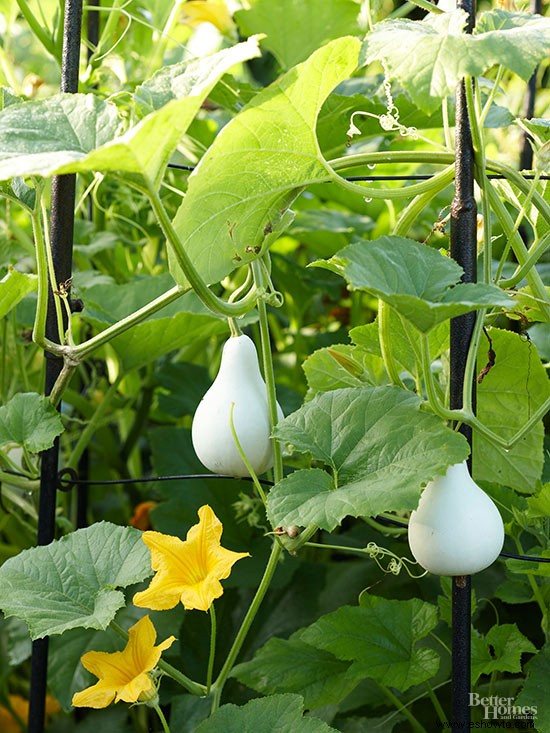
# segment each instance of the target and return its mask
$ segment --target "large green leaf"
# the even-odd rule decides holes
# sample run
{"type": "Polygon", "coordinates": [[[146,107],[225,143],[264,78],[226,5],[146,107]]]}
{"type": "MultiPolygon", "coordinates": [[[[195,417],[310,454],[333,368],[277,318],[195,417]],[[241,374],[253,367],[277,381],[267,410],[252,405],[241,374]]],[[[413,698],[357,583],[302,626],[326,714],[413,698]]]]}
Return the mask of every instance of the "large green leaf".
{"type": "Polygon", "coordinates": [[[121,122],[114,104],[105,102],[92,94],[59,94],[45,100],[32,101],[10,106],[0,114],[0,179],[5,180],[15,176],[44,175],[75,169],[91,151],[108,143],[120,131],[121,122]]]}
{"type": "Polygon", "coordinates": [[[37,453],[51,447],[56,437],[62,433],[64,428],[58,413],[47,398],[36,393],[18,393],[12,399],[0,408],[0,445],[15,444],[23,446],[31,452],[37,453]]]}
{"type": "MultiPolygon", "coordinates": [[[[496,356],[495,364],[477,387],[477,412],[479,419],[501,437],[510,438],[521,428],[533,413],[550,396],[550,383],[535,347],[531,342],[517,334],[493,328],[489,330],[496,356]]],[[[477,434],[474,443],[474,477],[479,480],[502,484],[523,492],[533,492],[541,477],[544,461],[543,447],[544,429],[541,421],[509,451],[489,443],[483,436],[477,434]]],[[[486,364],[488,345],[482,340],[478,358],[478,374],[486,364]]]]}
{"type": "Polygon", "coordinates": [[[526,666],[527,678],[523,688],[515,701],[516,705],[533,707],[536,720],[535,724],[537,730],[541,733],[548,733],[550,730],[550,699],[548,695],[548,680],[550,677],[550,646],[546,645],[535,657],[533,657],[526,666]]]}
{"type": "Polygon", "coordinates": [[[335,730],[319,719],[312,717],[303,717],[304,707],[302,698],[298,695],[283,694],[252,700],[242,707],[231,704],[225,705],[207,719],[196,728],[196,733],[258,733],[315,733],[337,733],[335,730]]]}
{"type": "Polygon", "coordinates": [[[446,470],[449,465],[465,459],[468,453],[467,444],[462,437],[443,425],[435,416],[420,411],[421,400],[415,395],[393,387],[337,389],[318,395],[280,423],[275,430],[276,436],[300,452],[310,452],[314,458],[321,461],[338,476],[338,488],[330,475],[319,469],[299,471],[282,480],[271,490],[268,500],[268,514],[274,526],[303,526],[314,523],[330,532],[346,516],[374,515],[382,511],[413,509],[417,504],[421,485],[446,470]]]}
{"type": "Polygon", "coordinates": [[[379,23],[367,37],[367,60],[384,60],[390,77],[398,80],[408,92],[417,106],[428,112],[434,111],[440,104],[440,100],[453,92],[459,79],[466,75],[479,76],[496,64],[502,64],[525,80],[529,79],[536,66],[550,52],[550,19],[536,15],[506,12],[502,10],[494,10],[481,14],[473,36],[463,33],[467,18],[465,11],[458,11],[436,15],[429,14],[423,21],[394,20],[379,23]]]}
{"type": "Polygon", "coordinates": [[[350,34],[356,34],[359,30],[357,21],[359,12],[357,4],[351,0],[289,0],[279,0],[276,4],[270,0],[256,0],[249,9],[239,11],[234,15],[242,33],[249,35],[253,33],[266,33],[266,38],[262,45],[273,54],[283,69],[287,69],[303,61],[320,46],[330,40],[350,34]]]}
{"type": "Polygon", "coordinates": [[[236,64],[259,54],[257,39],[251,38],[246,42],[185,66],[178,65],[170,91],[171,95],[166,93],[164,76],[141,88],[140,101],[147,99],[153,108],[165,98],[174,97],[163,106],[152,112],[118,138],[120,122],[115,105],[103,101],[94,95],[71,94],[54,96],[50,99],[11,106],[0,115],[0,179],[33,174],[47,176],[57,173],[78,172],[93,170],[108,171],[121,171],[142,176],[152,184],[157,185],[170,156],[199,109],[208,93],[223,74],[236,64]]]}
{"type": "Polygon", "coordinates": [[[37,289],[37,276],[32,274],[22,273],[16,270],[10,268],[7,274],[0,281],[0,318],[2,318],[27,295],[37,289]]]}
{"type": "Polygon", "coordinates": [[[404,691],[431,678],[438,670],[439,658],[435,651],[417,646],[417,642],[426,636],[438,623],[436,607],[416,599],[404,601],[390,600],[363,594],[360,607],[344,606],[320,619],[301,634],[306,643],[331,653],[339,659],[353,661],[352,670],[381,684],[404,691]]]}
{"type": "Polygon", "coordinates": [[[491,285],[467,283],[457,285],[462,273],[460,266],[452,260],[423,244],[402,237],[384,236],[375,240],[358,242],[346,247],[328,261],[316,261],[315,265],[334,271],[346,279],[351,288],[365,290],[388,303],[422,332],[428,332],[443,321],[470,311],[492,306],[510,307],[511,301],[498,287],[491,285]]]}
{"type": "MultiPolygon", "coordinates": [[[[251,261],[279,227],[284,225],[288,207],[301,189],[311,183],[329,179],[332,175],[320,153],[315,133],[315,125],[320,108],[332,89],[352,72],[358,61],[359,41],[348,37],[331,42],[255,97],[221,132],[189,179],[188,192],[174,220],[174,226],[186,251],[207,282],[217,282],[241,263],[251,261]]],[[[179,284],[188,284],[181,270],[172,262],[172,271],[179,284]]]]}
{"type": "Polygon", "coordinates": [[[309,709],[331,704],[336,704],[347,696],[360,680],[355,676],[348,673],[350,664],[337,658],[331,654],[307,644],[300,639],[301,632],[297,632],[289,639],[272,638],[257,652],[253,660],[236,666],[232,673],[239,681],[258,692],[263,694],[284,693],[297,693],[303,696],[305,706],[309,709]]]}
{"type": "Polygon", "coordinates": [[[57,634],[79,627],[105,630],[125,601],[123,592],[117,589],[139,582],[151,575],[150,553],[142,541],[140,531],[102,522],[75,532],[49,545],[29,549],[6,561],[0,569],[0,607],[7,617],[16,616],[27,622],[32,639],[57,634]]]}

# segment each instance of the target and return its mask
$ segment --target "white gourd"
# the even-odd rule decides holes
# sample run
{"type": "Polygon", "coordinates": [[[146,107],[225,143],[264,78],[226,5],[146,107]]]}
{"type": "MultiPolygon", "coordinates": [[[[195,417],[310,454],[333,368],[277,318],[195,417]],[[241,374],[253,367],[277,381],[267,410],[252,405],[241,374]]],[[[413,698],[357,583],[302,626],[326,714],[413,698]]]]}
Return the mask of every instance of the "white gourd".
{"type": "MultiPolygon", "coordinates": [[[[233,402],[233,423],[241,446],[256,475],[262,474],[273,466],[273,456],[266,386],[260,372],[255,345],[247,335],[229,338],[224,345],[219,371],[214,382],[201,401],[195,413],[192,426],[192,440],[195,451],[202,464],[213,472],[241,477],[250,475],[239,453],[232,434],[230,422],[230,410],[233,402]]],[[[281,409],[277,404],[278,418],[284,418],[281,409]]]]}
{"type": "Polygon", "coordinates": [[[504,527],[499,511],[493,502],[471,478],[466,461],[449,467],[445,476],[439,476],[427,484],[421,496],[418,507],[411,515],[408,532],[409,546],[414,557],[423,568],[437,575],[450,576],[469,575],[485,569],[496,559],[502,549],[504,538],[504,527]]]}

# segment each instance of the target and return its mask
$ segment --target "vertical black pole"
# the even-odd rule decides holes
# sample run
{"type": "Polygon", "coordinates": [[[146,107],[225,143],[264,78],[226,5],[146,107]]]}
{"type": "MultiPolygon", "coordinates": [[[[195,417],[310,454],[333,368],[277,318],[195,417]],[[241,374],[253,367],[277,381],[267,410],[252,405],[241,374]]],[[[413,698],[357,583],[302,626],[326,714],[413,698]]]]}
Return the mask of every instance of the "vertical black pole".
{"type": "MultiPolygon", "coordinates": [[[[477,208],[474,196],[474,154],[466,101],[465,82],[460,82],[456,91],[456,153],[455,194],[451,208],[451,255],[464,269],[463,282],[476,282],[477,230],[477,208]]],[[[469,576],[453,577],[452,603],[452,730],[456,732],[468,728],[470,721],[469,697],[471,680],[471,587],[469,576]]],[[[475,322],[475,312],[451,320],[450,343],[450,406],[453,410],[462,408],[462,392],[467,356],[475,322]]],[[[467,12],[469,18],[467,32],[472,32],[475,20],[475,0],[458,0],[457,6],[467,12]]],[[[460,430],[472,446],[472,430],[467,426],[461,426],[460,430]]],[[[475,410],[475,384],[472,384],[473,404],[475,410]]]]}
{"type": "MultiPolygon", "coordinates": [[[[535,69],[528,83],[522,113],[524,118],[529,119],[533,117],[534,113],[536,92],[537,80],[537,70],[535,69]]],[[[522,148],[520,152],[519,166],[520,170],[528,170],[532,169],[533,163],[533,149],[529,143],[528,136],[524,133],[523,135],[522,148]]],[[[530,7],[533,14],[540,14],[542,10],[542,0],[531,0],[530,7]]]]}
{"type": "MultiPolygon", "coordinates": [[[[51,193],[51,224],[50,233],[53,263],[57,284],[68,281],[71,277],[74,222],[75,188],[75,175],[53,177],[51,193]]],[[[42,454],[38,530],[38,545],[48,544],[54,539],[59,443],[56,439],[53,447],[42,454]]],[[[78,86],[82,10],[82,0],[66,0],[61,75],[61,92],[77,92],[78,86]]],[[[31,677],[28,733],[43,733],[45,716],[45,701],[47,681],[48,639],[44,638],[33,642],[31,662],[31,677]]],[[[62,360],[46,353],[45,395],[50,394],[63,366],[62,360]]],[[[53,294],[50,287],[46,329],[46,337],[53,341],[58,341],[57,324],[53,294]]]]}

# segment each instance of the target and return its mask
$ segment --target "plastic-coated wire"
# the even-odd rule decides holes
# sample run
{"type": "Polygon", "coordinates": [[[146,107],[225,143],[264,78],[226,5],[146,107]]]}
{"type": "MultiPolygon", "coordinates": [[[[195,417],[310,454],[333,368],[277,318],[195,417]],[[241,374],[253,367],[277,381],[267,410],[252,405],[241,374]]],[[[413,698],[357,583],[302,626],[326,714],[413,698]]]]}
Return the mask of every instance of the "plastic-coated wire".
{"type": "MultiPolygon", "coordinates": [[[[77,473],[73,469],[65,468],[58,472],[58,486],[60,490],[67,491],[76,486],[95,486],[124,485],[144,483],[153,483],[166,481],[208,479],[252,481],[251,477],[236,477],[225,474],[215,474],[211,473],[197,474],[166,475],[162,476],[105,480],[87,480],[79,479],[77,473]]],[[[529,556],[500,552],[500,556],[505,558],[545,563],[550,563],[550,558],[529,556]]],[[[408,526],[406,522],[377,515],[376,521],[382,524],[404,528],[408,526]]],[[[8,469],[3,469],[3,472],[12,475],[27,478],[26,474],[8,469]]],[[[258,479],[262,485],[273,487],[274,482],[264,479],[258,479]]],[[[0,481],[0,506],[8,513],[2,503],[2,485],[0,481]]]]}
{"type": "MultiPolygon", "coordinates": [[[[198,474],[167,475],[154,477],[130,478],[114,480],[87,480],[79,479],[77,472],[69,468],[65,468],[58,472],[58,486],[60,490],[67,491],[76,486],[87,486],[96,485],[100,486],[136,484],[143,483],[153,483],[166,481],[206,479],[233,480],[252,481],[251,477],[242,477],[238,478],[225,474],[214,474],[210,473],[198,474]]],[[[504,558],[543,563],[550,563],[550,558],[527,556],[502,552],[498,554],[504,558]]],[[[407,528],[407,523],[396,519],[391,519],[387,517],[377,516],[376,521],[382,524],[403,528],[407,528]]],[[[19,472],[5,469],[3,473],[24,477],[26,475],[19,472]]],[[[266,486],[273,486],[274,482],[259,478],[260,483],[266,486]]],[[[0,482],[0,507],[2,499],[1,486],[0,482]]]]}
{"type": "MultiPolygon", "coordinates": [[[[393,181],[420,181],[429,180],[433,176],[425,174],[417,174],[415,175],[404,175],[400,176],[394,175],[376,175],[354,176],[347,176],[343,178],[348,181],[358,182],[393,181]]],[[[168,166],[169,168],[191,172],[195,170],[195,166],[169,163],[168,166]]],[[[492,179],[502,180],[507,177],[499,174],[490,174],[487,178],[492,179]]],[[[524,174],[523,177],[528,180],[534,180],[535,174],[524,174]]],[[[540,175],[538,180],[550,180],[550,175],[540,175]]]]}

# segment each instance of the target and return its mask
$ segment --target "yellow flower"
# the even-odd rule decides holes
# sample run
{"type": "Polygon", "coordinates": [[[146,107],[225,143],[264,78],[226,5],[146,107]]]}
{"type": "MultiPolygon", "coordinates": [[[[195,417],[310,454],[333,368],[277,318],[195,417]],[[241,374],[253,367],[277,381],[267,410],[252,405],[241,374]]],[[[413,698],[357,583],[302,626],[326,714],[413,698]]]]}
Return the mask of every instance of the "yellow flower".
{"type": "MultiPolygon", "coordinates": [[[[0,706],[0,731],[3,733],[21,733],[21,727],[12,713],[7,707],[0,706]]],[[[14,695],[10,694],[8,697],[11,708],[18,718],[26,724],[28,720],[29,710],[29,701],[19,695],[14,695]]],[[[57,712],[61,709],[59,704],[52,696],[48,694],[45,701],[45,714],[47,719],[57,712]]]]}
{"type": "Polygon", "coordinates": [[[129,629],[129,640],[124,650],[112,653],[93,651],[88,652],[82,656],[81,661],[84,667],[100,680],[94,685],[74,694],[72,701],[74,707],[105,708],[113,701],[137,702],[140,698],[144,701],[154,690],[154,683],[149,673],[154,669],[160,658],[162,651],[170,647],[175,640],[173,635],[155,647],[156,631],[149,617],[145,616],[129,629]]]}
{"type": "Polygon", "coordinates": [[[222,33],[227,33],[234,27],[234,23],[226,5],[222,0],[189,0],[183,7],[183,22],[192,27],[196,27],[204,22],[208,22],[215,26],[222,33]]]}
{"type": "Polygon", "coordinates": [[[230,575],[232,565],[241,558],[249,556],[249,553],[237,553],[221,547],[220,540],[223,529],[222,524],[208,505],[203,505],[198,512],[200,522],[189,530],[186,541],[153,531],[147,531],[142,536],[143,541],[150,548],[152,556],[152,568],[156,573],[147,589],[136,594],[132,600],[135,605],[156,610],[164,610],[174,608],[180,600],[186,609],[195,609],[207,611],[214,600],[222,595],[223,591],[220,581],[230,575]]]}

